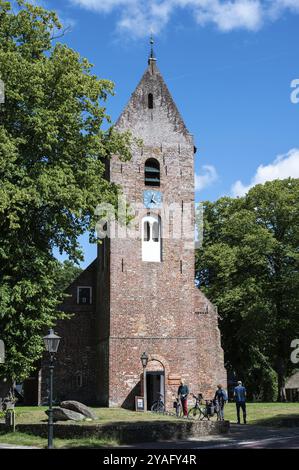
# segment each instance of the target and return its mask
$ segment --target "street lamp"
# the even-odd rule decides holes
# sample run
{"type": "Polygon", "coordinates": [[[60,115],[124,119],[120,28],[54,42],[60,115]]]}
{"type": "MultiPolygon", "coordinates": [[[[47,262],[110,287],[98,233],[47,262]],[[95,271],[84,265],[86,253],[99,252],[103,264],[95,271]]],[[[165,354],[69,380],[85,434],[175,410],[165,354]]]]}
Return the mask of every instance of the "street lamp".
{"type": "Polygon", "coordinates": [[[144,351],[140,358],[143,368],[143,385],[144,403],[144,412],[148,411],[147,410],[147,398],[146,379],[146,368],[149,359],[147,354],[144,351]]]}
{"type": "Polygon", "coordinates": [[[59,344],[61,338],[55,334],[53,329],[50,329],[48,335],[42,338],[44,342],[46,351],[48,351],[50,355],[50,363],[49,367],[50,373],[50,390],[49,399],[48,422],[48,449],[53,449],[53,411],[52,407],[53,397],[53,381],[54,361],[54,357],[58,350],[59,344]]]}

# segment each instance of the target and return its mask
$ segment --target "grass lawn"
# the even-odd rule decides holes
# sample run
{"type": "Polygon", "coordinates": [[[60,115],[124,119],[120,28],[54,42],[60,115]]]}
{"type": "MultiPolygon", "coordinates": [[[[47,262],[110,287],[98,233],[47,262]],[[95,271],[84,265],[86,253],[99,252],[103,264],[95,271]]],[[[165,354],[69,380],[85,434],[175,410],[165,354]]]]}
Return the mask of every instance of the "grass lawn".
{"type": "MultiPolygon", "coordinates": [[[[173,421],[175,418],[171,416],[162,415],[151,413],[136,412],[120,408],[100,408],[90,407],[97,416],[97,420],[91,421],[85,421],[71,422],[72,424],[81,425],[105,424],[115,422],[126,422],[170,420],[173,421]]],[[[22,424],[43,422],[47,421],[47,416],[44,411],[48,409],[46,406],[42,407],[37,407],[21,406],[15,408],[16,412],[16,423],[22,424]]],[[[67,425],[71,421],[65,422],[62,421],[58,423],[67,425]]]]}
{"type": "MultiPolygon", "coordinates": [[[[282,418],[299,418],[299,403],[247,403],[247,420],[248,424],[252,424],[270,426],[274,426],[279,424],[282,418]]],[[[235,403],[228,403],[225,407],[225,419],[227,419],[234,423],[237,421],[236,408],[235,403]]],[[[241,420],[242,418],[242,409],[241,411],[241,420]]]]}
{"type": "MultiPolygon", "coordinates": [[[[299,418],[299,403],[247,403],[247,411],[248,425],[254,424],[258,425],[271,426],[279,425],[282,418],[290,418],[294,417],[299,418]]],[[[104,408],[92,408],[98,418],[96,421],[88,422],[78,422],[77,425],[104,424],[118,422],[162,421],[169,420],[174,421],[176,418],[169,416],[158,415],[150,413],[139,413],[119,408],[112,409],[104,408]]],[[[109,439],[90,438],[78,439],[63,439],[55,438],[54,442],[56,448],[71,447],[105,447],[117,445],[117,441],[109,439]]],[[[0,433],[0,443],[45,447],[47,443],[46,439],[25,433],[15,432],[17,433],[0,433]]],[[[44,422],[48,419],[45,413],[46,407],[21,407],[16,407],[16,423],[35,423],[44,422]]],[[[225,418],[234,423],[236,422],[236,409],[234,403],[230,403],[225,406],[225,418]]],[[[63,424],[67,425],[67,421],[63,424]]]]}
{"type": "MultiPolygon", "coordinates": [[[[80,448],[102,448],[114,446],[118,445],[118,441],[107,439],[91,438],[63,439],[55,437],[55,430],[54,432],[54,448],[73,448],[71,447],[80,448]]],[[[4,433],[0,432],[0,444],[10,444],[24,446],[31,446],[41,448],[45,448],[47,445],[47,439],[29,434],[25,433],[15,432],[4,433]]]]}

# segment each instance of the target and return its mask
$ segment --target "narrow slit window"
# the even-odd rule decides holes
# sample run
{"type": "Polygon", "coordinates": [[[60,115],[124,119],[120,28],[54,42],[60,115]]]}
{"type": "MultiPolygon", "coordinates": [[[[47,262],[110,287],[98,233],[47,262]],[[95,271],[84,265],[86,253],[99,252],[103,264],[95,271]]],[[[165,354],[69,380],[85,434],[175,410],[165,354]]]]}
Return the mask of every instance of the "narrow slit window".
{"type": "Polygon", "coordinates": [[[83,377],[81,372],[77,372],[75,376],[75,380],[76,388],[81,388],[83,384],[83,377]]]}
{"type": "Polygon", "coordinates": [[[148,109],[153,109],[153,95],[154,94],[150,93],[148,95],[148,109]]]}

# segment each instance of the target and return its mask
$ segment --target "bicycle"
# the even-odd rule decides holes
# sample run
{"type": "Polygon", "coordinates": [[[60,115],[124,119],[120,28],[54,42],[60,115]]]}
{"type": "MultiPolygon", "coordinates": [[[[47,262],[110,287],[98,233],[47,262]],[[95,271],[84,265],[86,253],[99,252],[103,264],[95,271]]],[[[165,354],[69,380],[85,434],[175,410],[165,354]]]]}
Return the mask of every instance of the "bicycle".
{"type": "Polygon", "coordinates": [[[159,393],[158,392],[159,397],[158,400],[157,400],[152,404],[151,408],[151,412],[162,413],[166,412],[165,411],[165,406],[163,400],[162,401],[163,395],[159,393]]]}
{"type": "Polygon", "coordinates": [[[196,395],[192,394],[196,401],[195,400],[195,405],[189,410],[188,414],[188,418],[200,420],[207,418],[207,420],[210,420],[210,417],[214,416],[214,406],[212,401],[210,400],[205,400],[205,405],[202,404],[203,399],[203,395],[201,394],[196,395]]]}
{"type": "Polygon", "coordinates": [[[221,409],[220,405],[217,400],[214,400],[214,402],[215,412],[217,417],[217,421],[221,421],[222,419],[221,409]]]}
{"type": "Polygon", "coordinates": [[[193,407],[189,410],[188,415],[187,415],[189,419],[203,419],[204,415],[204,414],[203,410],[201,406],[203,397],[202,394],[198,394],[198,395],[191,394],[195,399],[195,403],[193,407]]]}
{"type": "Polygon", "coordinates": [[[175,400],[175,405],[174,403],[176,417],[178,418],[182,418],[184,416],[183,411],[183,409],[181,401],[179,397],[176,397],[175,400]]]}

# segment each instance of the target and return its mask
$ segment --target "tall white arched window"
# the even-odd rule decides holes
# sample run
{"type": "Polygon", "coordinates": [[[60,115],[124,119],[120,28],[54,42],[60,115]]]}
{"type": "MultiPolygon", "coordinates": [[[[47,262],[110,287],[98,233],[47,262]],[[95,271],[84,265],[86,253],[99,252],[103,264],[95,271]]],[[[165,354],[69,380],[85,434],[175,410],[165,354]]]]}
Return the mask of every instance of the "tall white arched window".
{"type": "Polygon", "coordinates": [[[151,215],[146,215],[142,220],[142,260],[150,262],[161,262],[161,222],[159,216],[151,215]]]}

